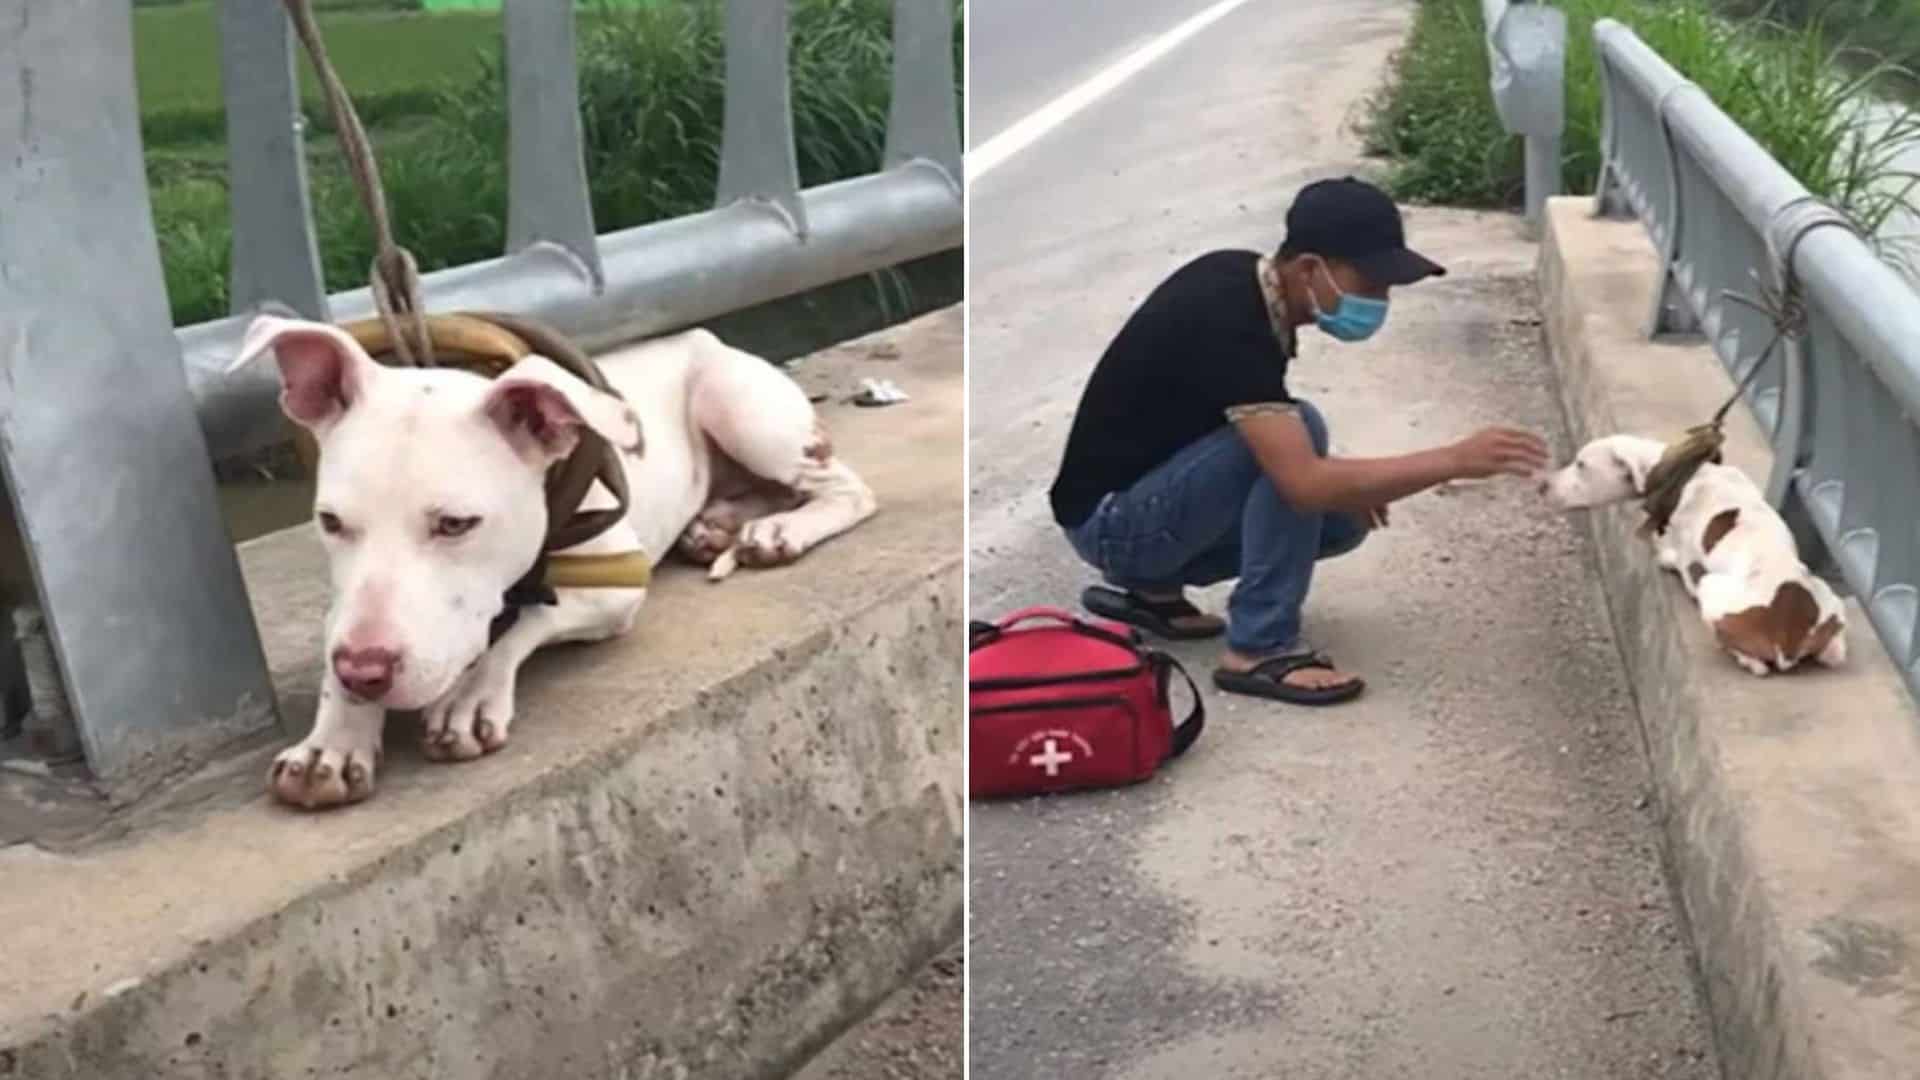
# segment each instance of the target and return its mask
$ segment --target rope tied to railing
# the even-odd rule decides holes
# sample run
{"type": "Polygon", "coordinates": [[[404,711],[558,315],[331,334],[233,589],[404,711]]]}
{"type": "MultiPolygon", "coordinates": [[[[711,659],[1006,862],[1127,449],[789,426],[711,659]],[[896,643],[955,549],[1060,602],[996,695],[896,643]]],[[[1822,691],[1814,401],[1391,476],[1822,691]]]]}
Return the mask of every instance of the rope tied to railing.
{"type": "Polygon", "coordinates": [[[1743,295],[1732,290],[1721,290],[1721,300],[1735,302],[1766,317],[1774,331],[1770,340],[1708,422],[1688,429],[1679,439],[1669,444],[1658,463],[1649,471],[1642,506],[1646,516],[1638,531],[1642,536],[1663,533],[1676,509],[1685,486],[1704,463],[1721,464],[1725,417],[1786,339],[1803,339],[1808,328],[1808,309],[1793,265],[1799,245],[1813,230],[1831,225],[1855,229],[1845,217],[1808,195],[1784,205],[1775,217],[1814,203],[1828,212],[1796,226],[1777,260],[1774,277],[1779,284],[1763,279],[1758,269],[1749,270],[1757,296],[1743,295]]]}
{"type": "Polygon", "coordinates": [[[311,0],[284,0],[286,10],[322,84],[341,149],[375,233],[376,251],[369,269],[370,291],[400,360],[408,366],[434,366],[435,358],[431,336],[427,331],[417,261],[411,252],[395,241],[386,197],[370,141],[345,88],[333,66],[314,17],[311,0]]]}

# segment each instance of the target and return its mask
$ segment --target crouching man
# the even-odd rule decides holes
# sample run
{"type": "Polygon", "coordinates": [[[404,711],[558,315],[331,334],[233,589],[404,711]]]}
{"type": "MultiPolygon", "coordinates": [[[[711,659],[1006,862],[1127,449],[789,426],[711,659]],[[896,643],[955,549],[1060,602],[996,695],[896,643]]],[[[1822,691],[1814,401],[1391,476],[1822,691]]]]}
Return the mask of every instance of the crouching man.
{"type": "Polygon", "coordinates": [[[1313,405],[1290,394],[1286,378],[1299,327],[1312,325],[1339,342],[1363,342],[1384,325],[1390,290],[1446,273],[1441,266],[1407,248],[1401,214],[1386,194],[1365,182],[1350,178],[1316,182],[1301,190],[1286,217],[1287,237],[1274,255],[1224,249],[1199,256],[1173,273],[1142,302],[1104,352],[1083,393],[1050,497],[1056,519],[1074,550],[1106,580],[1082,594],[1087,609],[1167,638],[1228,637],[1213,680],[1223,690],[1302,704],[1331,704],[1356,697],[1365,682],[1307,644],[1300,620],[1316,561],[1351,551],[1387,519],[1388,504],[1451,479],[1537,474],[1549,462],[1544,442],[1531,432],[1490,427],[1459,443],[1391,458],[1329,457],[1328,423],[1313,405]],[[1237,578],[1225,622],[1188,602],[1183,589],[1237,578]]]}

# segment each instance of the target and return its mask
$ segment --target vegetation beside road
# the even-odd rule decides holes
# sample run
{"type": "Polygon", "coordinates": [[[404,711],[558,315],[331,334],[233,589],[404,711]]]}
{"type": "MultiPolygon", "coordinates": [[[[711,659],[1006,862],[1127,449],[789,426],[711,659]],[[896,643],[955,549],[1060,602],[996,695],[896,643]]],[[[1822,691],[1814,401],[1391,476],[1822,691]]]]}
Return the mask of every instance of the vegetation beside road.
{"type": "MultiPolygon", "coordinates": [[[[320,3],[328,49],[375,142],[399,240],[430,270],[499,255],[506,239],[505,105],[498,13],[410,11],[389,0],[320,3]]],[[[717,175],[724,95],[724,5],[717,0],[585,5],[578,32],[583,125],[596,226],[605,232],[710,207],[717,175]]],[[[230,253],[226,160],[214,7],[208,0],[142,5],[135,13],[136,55],[150,186],[174,320],[182,325],[227,314],[230,253]]],[[[882,162],[892,62],[890,0],[795,0],[792,11],[791,75],[798,161],[803,184],[812,185],[873,171],[882,162]]],[[[301,56],[314,216],[328,288],[337,291],[364,285],[373,243],[329,129],[332,124],[301,56]]],[[[956,33],[956,111],[959,106],[962,38],[956,33]]]]}
{"type": "Polygon", "coordinates": [[[1717,0],[1718,6],[1732,14],[1745,17],[1761,16],[1792,27],[1819,27],[1828,38],[1864,46],[1886,60],[1908,69],[1920,69],[1920,4],[1912,0],[1717,0]]]}
{"type": "MultiPolygon", "coordinates": [[[[1913,140],[1920,127],[1910,117],[1868,134],[1855,119],[1888,73],[1884,65],[1844,65],[1847,55],[1818,24],[1792,25],[1757,18],[1731,19],[1707,0],[1565,0],[1559,5],[1568,15],[1567,116],[1562,155],[1567,191],[1592,191],[1598,170],[1601,103],[1592,39],[1593,22],[1609,17],[1629,26],[1712,99],[1814,193],[1845,209],[1870,232],[1906,195],[1891,161],[1894,144],[1913,140]]],[[[1524,183],[1521,141],[1503,133],[1493,106],[1480,0],[1420,0],[1412,33],[1393,63],[1388,82],[1369,104],[1362,126],[1368,150],[1392,159],[1387,182],[1397,196],[1410,201],[1484,207],[1512,207],[1521,201],[1524,183]]]]}

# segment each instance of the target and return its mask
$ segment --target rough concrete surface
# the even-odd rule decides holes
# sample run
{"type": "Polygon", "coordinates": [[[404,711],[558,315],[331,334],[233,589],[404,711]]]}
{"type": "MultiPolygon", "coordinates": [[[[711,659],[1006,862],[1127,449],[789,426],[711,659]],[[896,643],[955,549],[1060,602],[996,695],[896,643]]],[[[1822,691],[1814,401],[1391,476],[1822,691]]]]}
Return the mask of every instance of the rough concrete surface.
{"type": "Polygon", "coordinates": [[[795,1080],[961,1080],[964,1074],[965,965],[962,946],[957,942],[923,968],[911,981],[899,989],[871,1015],[860,1021],[790,1079],[795,1080]]]}
{"type": "MultiPolygon", "coordinates": [[[[1309,634],[1371,682],[1362,700],[1320,711],[1207,693],[1210,723],[1194,750],[1150,783],[1126,790],[970,807],[970,1063],[976,1080],[1267,1078],[1710,1078],[1718,1072],[1665,875],[1632,701],[1582,535],[1518,481],[1458,485],[1396,504],[1391,528],[1320,571],[1307,612],[1309,634]]],[[[1033,603],[1073,604],[1088,578],[1049,519],[1045,496],[1081,386],[1099,351],[1140,297],[1183,259],[1217,245],[1272,246],[1293,193],[1308,179],[1367,168],[1338,118],[1374,85],[1407,24],[1410,4],[1350,0],[1244,6],[972,188],[971,600],[974,618],[1033,603]]],[[[1411,241],[1451,267],[1449,278],[1397,292],[1388,326],[1375,342],[1345,347],[1309,330],[1291,381],[1329,416],[1337,452],[1382,455],[1433,445],[1492,423],[1526,424],[1566,446],[1531,282],[1535,255],[1511,216],[1413,210],[1411,241]]],[[[1177,645],[1173,651],[1205,683],[1218,642],[1177,645]]],[[[1224,589],[1202,593],[1202,606],[1223,610],[1224,589]]]]}
{"type": "MultiPolygon", "coordinates": [[[[1850,665],[1842,671],[1806,669],[1785,677],[1752,679],[1719,653],[1677,580],[1658,570],[1629,513],[1608,510],[1588,518],[1654,767],[1675,874],[1700,959],[1728,1077],[1854,1080],[1920,1075],[1920,973],[1913,968],[1920,931],[1920,747],[1914,706],[1858,604],[1849,602],[1850,665]]],[[[1733,387],[1710,348],[1696,339],[1651,343],[1643,336],[1658,276],[1658,259],[1639,223],[1594,220],[1589,198],[1553,200],[1539,273],[1569,421],[1581,439],[1622,430],[1667,438],[1711,415],[1733,387]]],[[[1726,459],[1763,482],[1773,462],[1750,412],[1737,406],[1729,415],[1726,459]]]]}
{"type": "MultiPolygon", "coordinates": [[[[776,1077],[786,1075],[961,932],[960,699],[961,367],[959,310],[949,309],[805,361],[800,380],[834,396],[822,406],[837,444],[879,493],[881,514],[791,566],[710,585],[694,567],[664,568],[632,637],[539,655],[524,673],[512,745],[478,762],[443,767],[419,758],[415,724],[391,722],[380,794],[364,805],[313,817],[269,804],[260,787],[270,746],[130,817],[139,825],[56,849],[20,844],[0,850],[0,1076],[102,1080],[166,1077],[272,1078],[776,1077]],[[882,410],[836,403],[875,372],[895,379],[914,400],[882,410]]],[[[326,583],[318,548],[304,528],[243,545],[242,556],[283,705],[287,739],[304,731],[312,712],[326,583]]]]}

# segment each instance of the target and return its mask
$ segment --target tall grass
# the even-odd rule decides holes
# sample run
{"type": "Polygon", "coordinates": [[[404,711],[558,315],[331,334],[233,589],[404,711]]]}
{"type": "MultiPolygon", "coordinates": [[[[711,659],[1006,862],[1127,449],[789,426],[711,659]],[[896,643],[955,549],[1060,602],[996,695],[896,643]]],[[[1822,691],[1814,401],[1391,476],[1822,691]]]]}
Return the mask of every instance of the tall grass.
{"type": "MultiPolygon", "coordinates": [[[[715,196],[724,99],[724,19],[719,0],[686,0],[680,3],[602,9],[583,23],[579,45],[581,100],[587,169],[597,228],[606,231],[707,209],[715,196]]],[[[474,58],[470,77],[437,94],[431,122],[379,146],[380,167],[398,237],[429,270],[494,256],[504,247],[506,198],[504,70],[497,47],[474,58]]],[[[890,0],[799,0],[793,7],[790,63],[799,171],[805,186],[875,171],[881,164],[889,97],[891,42],[890,0]]],[[[225,314],[229,233],[223,174],[174,177],[160,184],[163,162],[149,159],[175,321],[183,324],[225,314]]],[[[336,290],[364,285],[373,242],[357,197],[330,148],[313,173],[314,214],[327,286],[336,290]]]]}
{"type": "MultiPolygon", "coordinates": [[[[1613,18],[1632,27],[1649,45],[1701,88],[1813,193],[1841,208],[1869,234],[1910,199],[1913,179],[1895,166],[1896,150],[1920,137],[1920,122],[1910,110],[1896,109],[1880,124],[1863,123],[1863,110],[1876,103],[1871,90],[1888,71],[1884,64],[1848,65],[1817,26],[1793,29],[1760,19],[1729,20],[1702,0],[1567,0],[1559,5],[1568,15],[1567,125],[1563,141],[1564,179],[1570,191],[1591,191],[1598,172],[1601,105],[1591,32],[1596,19],[1613,18]]],[[[1370,103],[1363,131],[1370,151],[1395,158],[1388,182],[1398,196],[1413,201],[1501,207],[1516,205],[1524,193],[1520,142],[1501,131],[1491,98],[1479,0],[1421,0],[1412,36],[1395,61],[1389,83],[1370,103]]]]}
{"type": "MultiPolygon", "coordinates": [[[[617,14],[605,12],[585,29],[580,50],[582,120],[597,225],[616,228],[710,208],[717,180],[725,94],[724,11],[716,2],[657,5],[617,14]]],[[[794,7],[790,66],[797,160],[803,187],[872,172],[882,155],[890,91],[890,5],[883,0],[808,0],[794,7]]],[[[448,103],[464,137],[496,144],[505,138],[504,72],[497,56],[487,62],[477,84],[448,103]]]]}
{"type": "MultiPolygon", "coordinates": [[[[1920,67],[1920,5],[1910,0],[1716,0],[1717,6],[1736,16],[1761,16],[1794,27],[1818,26],[1830,39],[1844,39],[1867,48],[1880,57],[1907,68],[1920,67]]],[[[1909,93],[1915,84],[1907,83],[1909,93]]]]}

